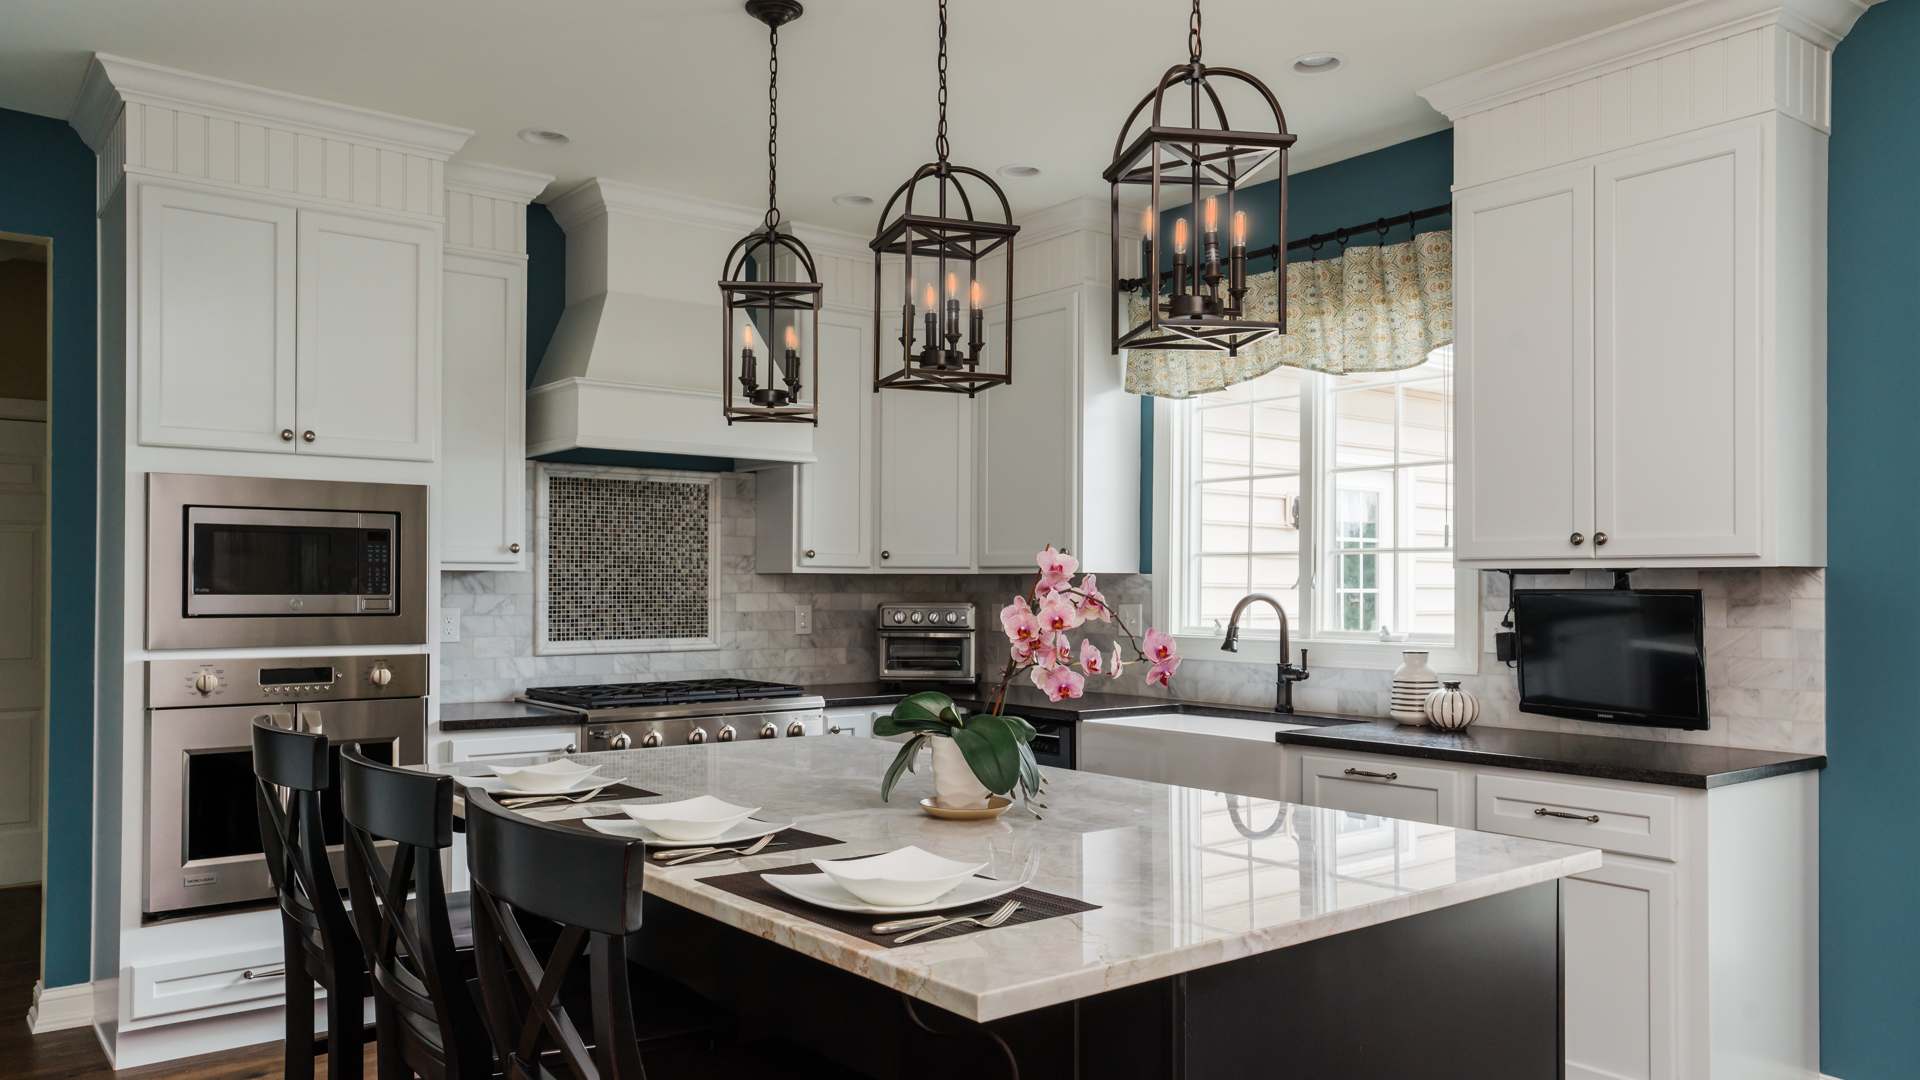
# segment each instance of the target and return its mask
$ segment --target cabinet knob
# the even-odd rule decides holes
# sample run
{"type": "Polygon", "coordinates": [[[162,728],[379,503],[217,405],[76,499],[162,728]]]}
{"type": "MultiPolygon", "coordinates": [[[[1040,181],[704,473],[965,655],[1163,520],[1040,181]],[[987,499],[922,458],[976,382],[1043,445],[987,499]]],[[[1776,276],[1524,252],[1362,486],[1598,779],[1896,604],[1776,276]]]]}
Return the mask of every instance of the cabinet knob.
{"type": "Polygon", "coordinates": [[[881,553],[881,557],[884,561],[890,559],[890,551],[884,550],[881,553]]]}
{"type": "Polygon", "coordinates": [[[573,754],[577,752],[577,747],[575,743],[571,742],[565,746],[564,753],[569,754],[573,754]]]}
{"type": "Polygon", "coordinates": [[[308,443],[313,443],[316,439],[316,433],[312,430],[307,430],[302,433],[302,440],[308,443]]]}
{"type": "Polygon", "coordinates": [[[1569,543],[1577,547],[1585,543],[1585,535],[1576,531],[1571,534],[1569,538],[1569,543]]]}
{"type": "Polygon", "coordinates": [[[280,432],[280,438],[284,441],[292,441],[296,435],[292,429],[282,429],[280,432]]]}
{"type": "Polygon", "coordinates": [[[1603,531],[1598,531],[1594,537],[1594,542],[1596,546],[1604,546],[1608,540],[1608,534],[1603,531]]]}
{"type": "Polygon", "coordinates": [[[518,554],[521,550],[521,544],[516,542],[508,544],[508,549],[510,553],[518,554]]]}
{"type": "Polygon", "coordinates": [[[814,559],[816,556],[816,551],[812,548],[804,550],[804,557],[808,559],[814,559]]]}

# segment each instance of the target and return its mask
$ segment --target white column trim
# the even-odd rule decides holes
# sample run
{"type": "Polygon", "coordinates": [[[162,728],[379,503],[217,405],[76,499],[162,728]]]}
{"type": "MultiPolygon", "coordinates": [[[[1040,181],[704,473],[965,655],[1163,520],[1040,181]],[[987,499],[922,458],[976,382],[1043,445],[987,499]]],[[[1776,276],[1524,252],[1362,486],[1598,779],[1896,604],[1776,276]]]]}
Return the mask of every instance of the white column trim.
{"type": "Polygon", "coordinates": [[[29,1030],[36,1035],[88,1026],[94,1021],[94,997],[92,983],[83,983],[47,989],[40,980],[36,980],[31,1003],[26,1017],[29,1030]]]}

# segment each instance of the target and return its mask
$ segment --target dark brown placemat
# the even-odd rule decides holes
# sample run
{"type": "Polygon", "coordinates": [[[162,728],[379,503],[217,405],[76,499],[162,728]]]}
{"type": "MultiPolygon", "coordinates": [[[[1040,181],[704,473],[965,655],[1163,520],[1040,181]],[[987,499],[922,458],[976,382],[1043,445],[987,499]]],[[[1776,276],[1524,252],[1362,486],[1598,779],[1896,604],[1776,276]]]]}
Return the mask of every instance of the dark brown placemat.
{"type": "MultiPolygon", "coordinates": [[[[563,808],[567,806],[587,806],[607,801],[628,800],[656,796],[660,793],[623,783],[617,783],[609,786],[591,799],[577,803],[556,801],[549,801],[532,804],[524,808],[531,810],[563,808]]],[[[517,808],[506,804],[510,801],[525,798],[539,798],[531,795],[504,795],[497,792],[488,792],[489,796],[509,809],[517,808]]]]}
{"type": "MultiPolygon", "coordinates": [[[[896,948],[893,936],[874,935],[870,930],[877,922],[914,917],[864,915],[834,911],[809,905],[763,881],[762,874],[781,875],[815,873],[819,870],[810,864],[714,876],[700,879],[703,883],[875,944],[896,948]]],[[[994,910],[1009,900],[1021,901],[1021,906],[1003,926],[1015,926],[1099,909],[1100,905],[1027,887],[1003,896],[928,914],[961,915],[994,910]]],[[[965,925],[923,935],[908,942],[908,946],[980,932],[979,926],[965,925]]]]}
{"type": "MultiPolygon", "coordinates": [[[[775,840],[755,855],[777,854],[843,843],[834,837],[790,827],[776,834],[775,840]]],[[[590,820],[605,820],[624,817],[624,815],[594,815],[592,816],[568,819],[551,823],[591,833],[596,836],[612,836],[585,824],[590,820]]],[[[717,854],[710,857],[695,858],[674,865],[678,866],[695,866],[706,862],[740,858],[732,854],[717,854]]],[[[650,864],[654,864],[651,856],[665,854],[680,849],[649,845],[650,864]]],[[[728,847],[750,847],[754,841],[748,840],[728,847]]]]}

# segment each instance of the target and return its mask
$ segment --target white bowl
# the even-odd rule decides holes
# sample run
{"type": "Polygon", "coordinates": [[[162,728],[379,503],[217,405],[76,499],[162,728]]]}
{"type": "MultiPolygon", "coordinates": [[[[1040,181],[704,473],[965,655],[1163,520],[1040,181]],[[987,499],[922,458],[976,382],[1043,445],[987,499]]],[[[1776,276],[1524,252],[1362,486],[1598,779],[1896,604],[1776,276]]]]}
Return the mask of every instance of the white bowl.
{"type": "Polygon", "coordinates": [[[627,816],[668,840],[704,840],[719,836],[755,813],[760,807],[740,807],[711,796],[702,795],[691,799],[649,804],[623,804],[619,807],[627,816]]]}
{"type": "Polygon", "coordinates": [[[893,851],[868,857],[840,860],[814,860],[815,865],[841,887],[867,903],[882,906],[902,906],[926,903],[950,891],[986,866],[985,862],[970,864],[937,856],[913,845],[893,851]]]}
{"type": "Polygon", "coordinates": [[[597,772],[601,766],[582,764],[562,759],[521,767],[494,766],[494,773],[503,780],[506,788],[517,791],[536,792],[560,792],[569,790],[580,781],[597,772]]]}

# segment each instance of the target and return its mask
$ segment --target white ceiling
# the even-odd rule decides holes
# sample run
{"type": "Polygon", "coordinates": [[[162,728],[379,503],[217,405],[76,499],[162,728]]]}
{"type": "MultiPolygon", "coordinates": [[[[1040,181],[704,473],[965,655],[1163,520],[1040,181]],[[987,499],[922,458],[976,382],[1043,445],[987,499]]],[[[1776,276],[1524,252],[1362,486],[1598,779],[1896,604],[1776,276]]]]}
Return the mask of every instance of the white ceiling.
{"type": "MultiPolygon", "coordinates": [[[[0,106],[65,118],[74,101],[88,54],[98,50],[205,74],[474,129],[460,158],[557,174],[552,194],[597,175],[750,206],[764,203],[766,29],[744,15],[739,0],[35,0],[6,0],[0,44],[0,106]],[[514,136],[527,126],[561,130],[574,140],[565,147],[528,146],[514,136]]],[[[1211,0],[1205,5],[1206,60],[1247,69],[1273,87],[1297,136],[1294,172],[1445,127],[1415,92],[1419,87],[1662,8],[1675,0],[1211,0]],[[1290,69],[1294,56],[1324,50],[1346,58],[1340,71],[1308,77],[1290,69]]],[[[1175,0],[950,0],[950,132],[953,160],[992,171],[1011,162],[1039,166],[1040,177],[1002,180],[1018,212],[1105,190],[1099,179],[1124,116],[1163,69],[1184,59],[1187,6],[1175,0]]],[[[781,204],[786,217],[867,233],[880,210],[836,207],[833,195],[857,191],[883,201],[912,168],[933,156],[935,3],[931,0],[807,0],[808,12],[781,34],[781,204]]]]}

